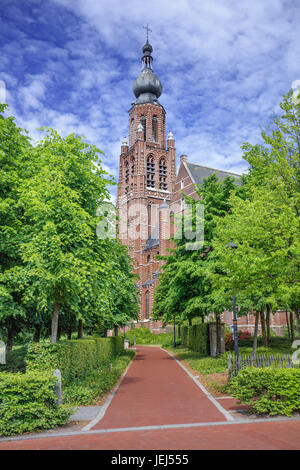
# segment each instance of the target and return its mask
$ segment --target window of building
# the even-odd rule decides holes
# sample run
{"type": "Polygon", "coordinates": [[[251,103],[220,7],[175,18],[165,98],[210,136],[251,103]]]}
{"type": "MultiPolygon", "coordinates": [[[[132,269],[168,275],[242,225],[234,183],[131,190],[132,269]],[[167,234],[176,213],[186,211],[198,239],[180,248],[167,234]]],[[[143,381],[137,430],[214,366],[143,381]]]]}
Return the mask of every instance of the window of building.
{"type": "Polygon", "coordinates": [[[131,177],[133,177],[135,173],[135,159],[133,156],[131,159],[131,177]]]}
{"type": "Polygon", "coordinates": [[[125,163],[125,183],[128,184],[129,180],[129,164],[127,160],[125,163]]]}
{"type": "Polygon", "coordinates": [[[146,291],[145,296],[145,318],[148,319],[149,319],[149,291],[146,291]]]}
{"type": "Polygon", "coordinates": [[[157,117],[154,115],[152,119],[152,141],[155,142],[157,141],[157,117]]]}
{"type": "Polygon", "coordinates": [[[140,119],[140,123],[142,124],[144,132],[144,141],[146,141],[146,118],[143,114],[140,119]]]}
{"type": "Polygon", "coordinates": [[[184,187],[184,180],[181,180],[181,189],[185,188],[184,187]]]}
{"type": "Polygon", "coordinates": [[[155,165],[154,158],[153,156],[149,156],[147,159],[147,187],[151,188],[155,188],[155,165]]]}
{"type": "Polygon", "coordinates": [[[161,158],[159,162],[159,189],[163,190],[167,190],[167,167],[165,158],[161,158]]]}

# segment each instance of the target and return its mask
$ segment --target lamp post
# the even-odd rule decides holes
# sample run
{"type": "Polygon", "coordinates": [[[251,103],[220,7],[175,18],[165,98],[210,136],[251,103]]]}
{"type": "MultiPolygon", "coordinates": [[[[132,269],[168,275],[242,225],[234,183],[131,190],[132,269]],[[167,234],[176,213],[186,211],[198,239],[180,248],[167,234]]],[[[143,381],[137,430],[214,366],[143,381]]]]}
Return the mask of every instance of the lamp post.
{"type": "MultiPolygon", "coordinates": [[[[234,293],[233,295],[233,330],[234,344],[235,356],[236,358],[239,356],[238,343],[238,328],[237,324],[236,307],[236,301],[234,293]]],[[[231,240],[229,244],[226,246],[228,246],[233,250],[237,249],[237,245],[231,240]]]]}

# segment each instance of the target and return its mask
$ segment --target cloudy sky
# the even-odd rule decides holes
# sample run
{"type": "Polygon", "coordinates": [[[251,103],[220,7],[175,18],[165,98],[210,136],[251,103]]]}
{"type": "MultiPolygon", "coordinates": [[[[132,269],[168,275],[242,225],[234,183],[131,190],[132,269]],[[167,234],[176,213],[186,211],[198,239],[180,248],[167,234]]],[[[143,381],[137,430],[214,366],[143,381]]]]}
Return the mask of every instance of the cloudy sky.
{"type": "Polygon", "coordinates": [[[74,132],[84,135],[87,140],[104,151],[103,166],[117,177],[121,138],[128,134],[128,111],[133,100],[132,85],[141,68],[141,48],[145,41],[144,25],[148,23],[151,29],[150,40],[153,47],[154,71],[162,80],[163,92],[160,101],[167,111],[167,130],[171,129],[175,136],[178,159],[181,154],[187,154],[189,161],[217,168],[239,172],[246,170],[240,147],[244,141],[255,143],[260,141],[260,130],[277,111],[282,94],[290,89],[293,81],[300,79],[300,0],[152,0],[148,2],[143,0],[0,0],[0,79],[6,88],[6,100],[19,125],[27,129],[35,139],[38,135],[37,129],[41,126],[55,127],[62,135],[74,132]]]}

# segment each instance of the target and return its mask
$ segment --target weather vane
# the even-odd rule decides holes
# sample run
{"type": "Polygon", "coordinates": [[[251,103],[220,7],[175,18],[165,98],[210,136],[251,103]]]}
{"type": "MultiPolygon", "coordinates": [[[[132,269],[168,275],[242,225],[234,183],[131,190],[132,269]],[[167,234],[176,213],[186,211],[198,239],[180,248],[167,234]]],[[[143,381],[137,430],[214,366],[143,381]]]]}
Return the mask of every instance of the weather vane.
{"type": "Polygon", "coordinates": [[[147,32],[146,35],[147,33],[146,39],[148,43],[148,33],[153,31],[149,28],[148,23],[147,26],[143,26],[144,30],[145,28],[147,32]]]}

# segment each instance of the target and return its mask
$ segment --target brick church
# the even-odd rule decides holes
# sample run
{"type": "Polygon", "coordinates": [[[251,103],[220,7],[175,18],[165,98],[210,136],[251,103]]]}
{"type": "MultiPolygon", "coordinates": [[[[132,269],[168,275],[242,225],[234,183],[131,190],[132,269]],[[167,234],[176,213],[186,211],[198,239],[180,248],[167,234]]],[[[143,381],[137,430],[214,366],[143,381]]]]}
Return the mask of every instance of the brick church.
{"type": "MultiPolygon", "coordinates": [[[[156,259],[156,255],[166,255],[168,251],[173,224],[170,224],[170,213],[178,213],[184,209],[184,201],[181,191],[193,197],[198,197],[194,189],[195,184],[201,185],[204,178],[214,173],[221,179],[230,176],[238,180],[241,175],[188,162],[187,155],[181,155],[178,171],[174,134],[170,131],[166,134],[166,112],[159,100],[162,93],[162,83],[153,70],[152,47],[147,39],[142,49],[142,71],[133,84],[133,92],[136,99],[129,110],[129,143],[125,136],[121,145],[117,207],[119,214],[119,239],[127,246],[134,263],[134,269],[138,277],[138,287],[140,295],[140,315],[138,323],[148,327],[153,332],[161,332],[161,323],[151,319],[154,291],[158,282],[157,278],[164,262],[156,259]]],[[[249,317],[242,320],[244,329],[252,330],[254,319],[249,317]]],[[[232,312],[224,312],[223,321],[232,325],[232,312]]]]}

